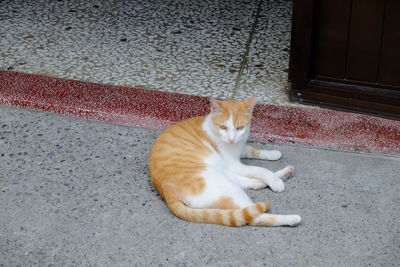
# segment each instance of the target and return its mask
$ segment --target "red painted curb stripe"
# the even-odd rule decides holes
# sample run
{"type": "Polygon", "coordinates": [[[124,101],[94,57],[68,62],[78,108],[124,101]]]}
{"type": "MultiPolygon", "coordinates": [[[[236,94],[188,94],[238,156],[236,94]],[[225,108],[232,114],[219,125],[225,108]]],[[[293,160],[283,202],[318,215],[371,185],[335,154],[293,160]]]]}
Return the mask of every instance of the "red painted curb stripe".
{"type": "MultiPolygon", "coordinates": [[[[11,106],[26,107],[68,115],[126,125],[153,128],[163,128],[173,123],[192,117],[206,114],[209,109],[209,100],[203,97],[144,90],[119,86],[105,85],[9,71],[0,71],[0,104],[11,106]]],[[[293,144],[339,150],[394,154],[400,154],[400,122],[364,115],[324,110],[306,109],[258,104],[255,109],[252,132],[252,140],[264,142],[273,142],[283,144],[293,144]]]]}

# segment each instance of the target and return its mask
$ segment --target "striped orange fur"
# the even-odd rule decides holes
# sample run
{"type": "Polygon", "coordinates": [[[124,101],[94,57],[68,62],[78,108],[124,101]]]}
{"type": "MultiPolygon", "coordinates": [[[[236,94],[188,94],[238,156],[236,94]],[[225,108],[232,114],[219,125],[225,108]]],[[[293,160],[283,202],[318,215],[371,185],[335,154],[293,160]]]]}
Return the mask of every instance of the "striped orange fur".
{"type": "MultiPolygon", "coordinates": [[[[240,164],[239,159],[248,137],[252,110],[255,104],[255,98],[251,98],[246,101],[226,101],[212,100],[211,112],[208,116],[192,118],[169,127],[162,132],[155,141],[149,154],[149,165],[151,180],[157,190],[165,200],[170,211],[179,218],[192,222],[217,224],[229,226],[241,226],[246,224],[259,225],[269,225],[274,219],[255,219],[268,210],[270,206],[269,202],[252,203],[243,189],[247,187],[255,189],[265,187],[264,183],[250,176],[242,177],[227,168],[229,163],[240,164]],[[234,181],[232,177],[243,181],[242,184],[234,181]]],[[[251,155],[256,154],[252,151],[251,155]]]]}

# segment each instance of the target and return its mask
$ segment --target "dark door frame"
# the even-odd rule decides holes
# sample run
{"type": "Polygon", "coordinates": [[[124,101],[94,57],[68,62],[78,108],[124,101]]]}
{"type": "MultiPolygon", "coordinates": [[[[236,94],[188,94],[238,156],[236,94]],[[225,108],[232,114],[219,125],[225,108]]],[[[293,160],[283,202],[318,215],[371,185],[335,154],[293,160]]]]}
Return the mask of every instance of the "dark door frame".
{"type": "Polygon", "coordinates": [[[321,79],[314,75],[315,45],[317,41],[316,32],[318,25],[315,12],[319,0],[293,0],[292,31],[291,40],[290,63],[289,78],[292,82],[291,99],[298,102],[317,104],[323,106],[328,106],[333,108],[372,114],[385,117],[400,119],[400,88],[395,86],[377,84],[358,81],[350,81],[328,78],[328,77],[321,79]]]}

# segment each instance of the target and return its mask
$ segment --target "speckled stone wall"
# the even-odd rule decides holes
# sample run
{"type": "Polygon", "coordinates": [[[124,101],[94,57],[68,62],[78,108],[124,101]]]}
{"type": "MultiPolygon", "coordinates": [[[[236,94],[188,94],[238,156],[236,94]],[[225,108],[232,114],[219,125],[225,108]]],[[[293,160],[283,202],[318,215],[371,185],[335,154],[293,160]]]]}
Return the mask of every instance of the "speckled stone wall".
{"type": "MultiPolygon", "coordinates": [[[[41,110],[120,124],[152,128],[163,128],[171,124],[193,117],[207,114],[209,110],[209,99],[204,97],[100,84],[8,71],[0,71],[0,105],[16,106],[41,110]]],[[[303,145],[330,149],[392,154],[400,154],[400,122],[365,115],[325,110],[259,104],[254,108],[252,123],[252,139],[262,142],[268,142],[303,145]]]]}
{"type": "Polygon", "coordinates": [[[238,0],[215,1],[211,0],[196,0],[110,1],[79,0],[65,1],[28,0],[7,0],[0,3],[0,17],[1,21],[0,34],[0,69],[18,71],[116,85],[124,85],[141,88],[211,97],[242,99],[255,94],[261,102],[280,105],[291,105],[288,101],[288,85],[287,77],[291,14],[291,1],[277,0],[262,0],[258,1],[238,0]],[[238,75],[242,64],[242,75],[238,75]],[[255,24],[258,13],[258,25],[255,24]]]}

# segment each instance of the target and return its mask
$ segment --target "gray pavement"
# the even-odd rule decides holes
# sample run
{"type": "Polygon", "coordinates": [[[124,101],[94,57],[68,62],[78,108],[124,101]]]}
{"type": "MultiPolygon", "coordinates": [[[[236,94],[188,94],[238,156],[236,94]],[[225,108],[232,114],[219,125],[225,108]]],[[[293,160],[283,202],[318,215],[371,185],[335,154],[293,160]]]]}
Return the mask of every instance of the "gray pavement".
{"type": "Polygon", "coordinates": [[[249,192],[254,200],[271,200],[273,213],[299,213],[304,221],[299,227],[264,228],[252,227],[233,228],[211,225],[189,223],[178,219],[170,213],[149,182],[147,163],[147,153],[159,130],[120,126],[7,107],[0,107],[0,266],[288,266],[397,266],[400,261],[400,174],[400,158],[310,149],[301,147],[255,144],[256,146],[280,149],[285,155],[278,163],[253,160],[247,162],[275,170],[289,164],[297,168],[297,175],[287,182],[286,191],[278,194],[267,190],[249,192]]]}

